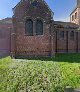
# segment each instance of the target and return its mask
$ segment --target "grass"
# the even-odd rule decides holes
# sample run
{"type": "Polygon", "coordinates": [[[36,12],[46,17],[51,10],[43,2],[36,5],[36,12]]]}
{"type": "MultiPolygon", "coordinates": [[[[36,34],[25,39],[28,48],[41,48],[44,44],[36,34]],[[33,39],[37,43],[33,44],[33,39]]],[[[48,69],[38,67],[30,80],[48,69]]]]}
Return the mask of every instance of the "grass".
{"type": "Polygon", "coordinates": [[[11,60],[11,58],[9,57],[2,59],[0,59],[0,92],[64,92],[64,88],[67,86],[70,86],[75,88],[79,88],[80,86],[80,58],[80,54],[67,54],[69,55],[61,54],[57,54],[55,58],[49,59],[51,58],[45,58],[23,59],[17,59],[11,60]]]}
{"type": "MultiPolygon", "coordinates": [[[[80,54],[74,54],[76,53],[72,54],[57,54],[56,53],[55,58],[46,58],[48,57],[44,58],[46,57],[38,58],[40,57],[34,58],[28,58],[28,60],[35,60],[48,61],[52,61],[63,62],[76,63],[80,63],[80,54]]],[[[24,57],[19,57],[22,58],[24,59],[24,57]]]]}
{"type": "Polygon", "coordinates": [[[63,62],[76,63],[80,63],[80,54],[74,54],[76,53],[72,54],[57,54],[55,58],[53,58],[53,60],[62,62],[63,60],[63,62]]]}

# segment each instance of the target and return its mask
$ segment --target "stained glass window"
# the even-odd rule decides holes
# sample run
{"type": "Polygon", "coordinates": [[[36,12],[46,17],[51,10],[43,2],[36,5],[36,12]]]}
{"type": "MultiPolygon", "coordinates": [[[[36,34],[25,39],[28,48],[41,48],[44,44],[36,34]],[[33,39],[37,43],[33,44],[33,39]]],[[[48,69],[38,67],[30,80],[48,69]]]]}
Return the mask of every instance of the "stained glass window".
{"type": "Polygon", "coordinates": [[[37,20],[36,23],[36,35],[43,35],[43,22],[41,20],[37,20]]]}
{"type": "Polygon", "coordinates": [[[64,31],[61,31],[60,34],[60,38],[64,39],[64,31]]]}
{"type": "Polygon", "coordinates": [[[25,31],[26,35],[32,36],[33,34],[33,21],[30,19],[28,19],[25,24],[25,31]]]}

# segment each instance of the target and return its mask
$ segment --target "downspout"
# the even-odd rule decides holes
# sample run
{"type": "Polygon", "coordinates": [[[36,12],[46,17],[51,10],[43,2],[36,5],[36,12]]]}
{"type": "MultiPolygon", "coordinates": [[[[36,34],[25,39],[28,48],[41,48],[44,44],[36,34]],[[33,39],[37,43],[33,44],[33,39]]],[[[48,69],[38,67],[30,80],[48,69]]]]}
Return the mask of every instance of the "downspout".
{"type": "Polygon", "coordinates": [[[53,43],[54,41],[53,35],[54,37],[52,26],[52,19],[50,22],[50,57],[54,57],[54,48],[53,44],[55,43],[53,43]]]}
{"type": "Polygon", "coordinates": [[[50,48],[50,55],[48,56],[52,57],[52,48],[51,37],[51,20],[50,22],[50,26],[49,30],[50,38],[50,42],[49,40],[50,46],[49,45],[50,48]]]}
{"type": "Polygon", "coordinates": [[[15,58],[16,52],[16,24],[15,26],[14,21],[16,21],[14,17],[13,18],[12,22],[13,20],[13,29],[11,33],[11,54],[12,58],[15,58]]]}
{"type": "Polygon", "coordinates": [[[68,53],[68,31],[66,31],[66,37],[67,35],[66,40],[66,53],[68,53]]]}
{"type": "Polygon", "coordinates": [[[9,27],[10,35],[10,51],[9,52],[11,57],[11,29],[12,31],[11,27],[9,27]]]}
{"type": "Polygon", "coordinates": [[[78,32],[76,32],[76,53],[78,53],[78,32]]]}
{"type": "Polygon", "coordinates": [[[55,47],[56,47],[55,51],[57,54],[57,29],[56,32],[56,42],[55,47]]]}

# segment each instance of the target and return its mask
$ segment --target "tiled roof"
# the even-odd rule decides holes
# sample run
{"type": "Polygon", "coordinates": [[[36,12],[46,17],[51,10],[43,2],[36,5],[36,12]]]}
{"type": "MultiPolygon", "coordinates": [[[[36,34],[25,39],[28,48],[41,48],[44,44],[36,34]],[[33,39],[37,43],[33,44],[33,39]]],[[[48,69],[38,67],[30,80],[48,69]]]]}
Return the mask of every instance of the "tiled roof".
{"type": "Polygon", "coordinates": [[[6,18],[1,20],[0,19],[0,24],[12,24],[12,18],[6,18]]]}
{"type": "Polygon", "coordinates": [[[79,28],[79,25],[75,24],[76,23],[67,22],[55,21],[54,22],[54,26],[58,28],[67,28],[71,29],[69,28],[75,29],[79,28]]]}

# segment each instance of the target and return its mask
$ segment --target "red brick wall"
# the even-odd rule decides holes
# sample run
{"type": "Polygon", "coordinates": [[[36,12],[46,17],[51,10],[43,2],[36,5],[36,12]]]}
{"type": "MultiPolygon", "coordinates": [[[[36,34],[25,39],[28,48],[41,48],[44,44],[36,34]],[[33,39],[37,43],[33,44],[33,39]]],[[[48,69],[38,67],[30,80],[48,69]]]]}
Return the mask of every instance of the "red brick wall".
{"type": "Polygon", "coordinates": [[[38,2],[38,7],[34,7],[33,9],[32,5],[27,1],[23,1],[25,2],[21,2],[21,4],[20,4],[16,7],[15,12],[13,16],[13,22],[14,28],[16,35],[16,44],[15,42],[16,49],[15,51],[16,55],[31,56],[50,56],[51,52],[51,48],[50,43],[51,45],[50,36],[50,22],[52,17],[51,16],[51,12],[46,5],[43,5],[45,4],[41,1],[38,2]],[[32,19],[34,28],[33,27],[34,32],[34,36],[27,36],[25,33],[25,23],[26,19],[32,19]],[[42,20],[43,24],[43,35],[35,35],[35,24],[37,19],[38,19],[42,20]]]}
{"type": "Polygon", "coordinates": [[[30,3],[28,2],[30,1],[24,1],[18,4],[14,9],[13,22],[13,26],[14,28],[12,33],[14,33],[14,35],[12,37],[12,41],[11,46],[12,44],[11,48],[12,52],[14,52],[17,57],[17,55],[28,56],[47,56],[54,55],[54,52],[57,51],[57,53],[73,53],[80,52],[80,41],[79,43],[80,35],[79,37],[80,33],[77,30],[78,29],[66,28],[54,28],[54,20],[51,24],[51,21],[52,17],[51,12],[48,8],[42,1],[43,0],[41,0],[37,2],[39,2],[39,3],[38,7],[32,7],[30,3]],[[25,23],[26,19],[31,19],[33,22],[33,31],[34,35],[32,36],[27,36],[25,33],[25,23]],[[35,35],[35,24],[37,19],[38,19],[42,20],[43,24],[43,35],[35,35]],[[62,31],[64,31],[64,39],[61,39],[59,35],[59,33],[62,31]],[[70,32],[73,31],[74,31],[74,40],[71,40],[70,36],[70,32]],[[78,32],[78,34],[76,33],[78,32]]]}
{"type": "Polygon", "coordinates": [[[80,32],[78,32],[78,53],[80,53],[80,32]]]}
{"type": "Polygon", "coordinates": [[[56,41],[55,46],[58,54],[59,53],[68,53],[66,52],[71,53],[75,53],[80,52],[80,44],[79,39],[80,41],[80,35],[79,37],[80,33],[80,32],[75,29],[68,29],[58,28],[54,30],[57,31],[57,35],[56,38],[57,36],[55,43],[56,41]],[[64,31],[64,39],[61,39],[59,35],[61,34],[58,34],[62,31],[64,31]],[[72,30],[74,33],[74,40],[71,39],[70,34],[72,30]],[[67,31],[68,33],[68,40],[67,37],[67,31]],[[77,33],[78,33],[78,34],[77,35],[77,33]],[[77,52],[77,50],[78,50],[78,51],[77,52]]]}
{"type": "Polygon", "coordinates": [[[12,25],[4,24],[0,24],[0,57],[3,56],[11,55],[10,54],[10,27],[12,27],[12,25]]]}

